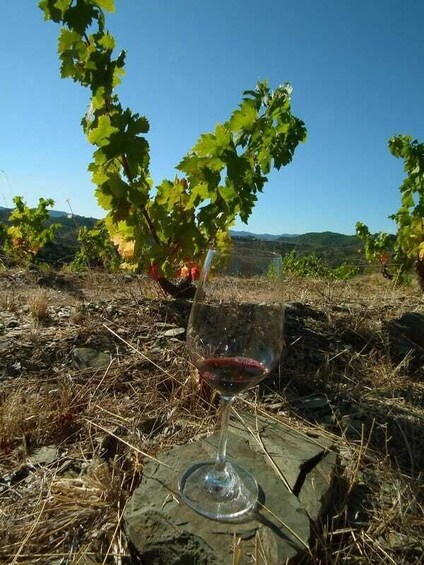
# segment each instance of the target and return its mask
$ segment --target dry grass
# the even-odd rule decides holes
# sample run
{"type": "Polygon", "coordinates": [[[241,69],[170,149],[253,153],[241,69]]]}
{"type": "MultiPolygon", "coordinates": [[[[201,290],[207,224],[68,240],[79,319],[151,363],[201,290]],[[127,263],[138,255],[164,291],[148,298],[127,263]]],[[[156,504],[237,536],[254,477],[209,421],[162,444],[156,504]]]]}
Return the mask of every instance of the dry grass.
{"type": "Polygon", "coordinates": [[[29,297],[28,302],[29,311],[33,319],[37,322],[42,322],[48,319],[49,315],[49,299],[48,292],[44,290],[38,290],[33,294],[29,297]]]}
{"type": "MultiPolygon", "coordinates": [[[[185,325],[189,304],[167,300],[144,278],[115,278],[95,273],[71,279],[66,289],[50,288],[43,298],[48,316],[38,330],[36,343],[27,336],[26,326],[44,310],[25,301],[25,296],[37,296],[34,282],[0,274],[0,304],[9,303],[12,290],[4,282],[12,281],[15,307],[4,314],[7,325],[13,315],[12,333],[4,325],[0,339],[8,340],[7,348],[0,350],[0,460],[0,563],[10,564],[129,564],[131,560],[122,520],[125,505],[141,477],[145,463],[166,447],[184,443],[215,428],[216,403],[191,374],[184,342],[163,337],[164,328],[185,325]],[[111,353],[112,363],[102,369],[76,369],[71,361],[74,346],[92,347],[111,353]],[[50,458],[39,450],[48,446],[50,458]]],[[[395,289],[386,281],[372,277],[347,283],[286,280],[286,299],[292,303],[286,326],[287,348],[279,373],[239,404],[256,402],[257,408],[287,424],[308,432],[316,430],[337,440],[342,464],[334,504],[313,537],[308,563],[323,564],[367,563],[396,565],[423,562],[423,524],[424,382],[420,373],[412,370],[408,358],[400,362],[392,360],[384,324],[407,311],[424,312],[424,298],[415,288],[395,289]],[[324,414],[305,408],[302,398],[318,393],[330,399],[324,414]]],[[[256,561],[261,563],[259,546],[256,561]]]]}
{"type": "Polygon", "coordinates": [[[12,289],[11,291],[5,292],[0,294],[0,309],[6,311],[12,312],[16,312],[19,308],[19,303],[16,298],[15,294],[12,289]]]}

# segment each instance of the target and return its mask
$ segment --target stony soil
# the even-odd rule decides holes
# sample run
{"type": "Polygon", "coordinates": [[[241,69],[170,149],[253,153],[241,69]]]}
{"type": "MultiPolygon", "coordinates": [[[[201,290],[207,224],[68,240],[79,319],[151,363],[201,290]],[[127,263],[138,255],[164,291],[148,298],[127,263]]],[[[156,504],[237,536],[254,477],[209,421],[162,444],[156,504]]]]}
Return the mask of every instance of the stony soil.
{"type": "MultiPolygon", "coordinates": [[[[125,504],[141,477],[144,464],[163,448],[183,443],[215,429],[217,399],[199,382],[189,363],[184,340],[190,301],[168,300],[152,282],[141,276],[92,273],[81,275],[35,270],[7,270],[0,274],[0,531],[3,537],[0,549],[1,563],[135,563],[122,521],[125,504]]],[[[340,489],[328,517],[311,541],[311,563],[418,563],[422,556],[424,437],[424,298],[417,288],[395,289],[387,280],[370,278],[344,282],[286,280],[286,349],[279,369],[257,390],[246,394],[238,403],[245,408],[254,403],[267,412],[313,434],[316,428],[337,439],[340,445],[340,489]]]]}

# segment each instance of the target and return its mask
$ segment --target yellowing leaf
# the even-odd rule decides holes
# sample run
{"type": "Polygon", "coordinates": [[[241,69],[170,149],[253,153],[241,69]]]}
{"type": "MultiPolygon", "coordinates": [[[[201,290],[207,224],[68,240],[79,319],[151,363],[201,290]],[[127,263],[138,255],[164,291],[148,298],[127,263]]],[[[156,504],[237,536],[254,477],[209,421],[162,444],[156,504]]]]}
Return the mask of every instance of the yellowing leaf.
{"type": "Polygon", "coordinates": [[[422,242],[419,246],[419,259],[422,261],[424,261],[424,242],[422,242]]]}
{"type": "Polygon", "coordinates": [[[115,234],[112,238],[112,242],[118,247],[118,251],[122,258],[126,261],[130,261],[134,256],[135,242],[134,240],[129,241],[124,239],[121,234],[115,234]]]}

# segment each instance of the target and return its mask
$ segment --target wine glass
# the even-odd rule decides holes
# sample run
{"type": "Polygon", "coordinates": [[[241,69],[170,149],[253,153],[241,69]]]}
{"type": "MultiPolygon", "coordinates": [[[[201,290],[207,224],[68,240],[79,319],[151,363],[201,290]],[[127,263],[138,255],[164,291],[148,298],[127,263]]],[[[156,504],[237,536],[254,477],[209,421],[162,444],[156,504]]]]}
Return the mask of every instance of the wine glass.
{"type": "Polygon", "coordinates": [[[258,486],[254,477],[235,462],[227,461],[226,450],[230,409],[236,395],[254,386],[267,376],[279,361],[283,346],[284,309],[282,295],[282,261],[280,255],[259,249],[235,248],[225,252],[212,249],[208,251],[203,267],[191,310],[187,330],[187,343],[190,356],[198,371],[201,378],[220,394],[222,415],[221,432],[216,460],[196,463],[186,470],[179,480],[179,491],[184,502],[195,511],[210,518],[223,521],[238,519],[254,509],[258,495],[258,486]]]}

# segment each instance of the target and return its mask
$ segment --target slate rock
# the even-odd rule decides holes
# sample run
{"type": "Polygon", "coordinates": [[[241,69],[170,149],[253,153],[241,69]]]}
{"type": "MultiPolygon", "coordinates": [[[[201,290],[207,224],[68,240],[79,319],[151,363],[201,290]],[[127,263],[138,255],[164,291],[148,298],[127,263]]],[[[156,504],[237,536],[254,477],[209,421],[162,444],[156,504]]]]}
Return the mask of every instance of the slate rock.
{"type": "Polygon", "coordinates": [[[3,352],[12,348],[13,344],[11,340],[3,339],[1,339],[0,342],[0,351],[4,351],[3,352]]]}
{"type": "Polygon", "coordinates": [[[386,329],[388,330],[390,345],[390,355],[394,361],[399,362],[408,357],[409,365],[411,369],[421,371],[424,367],[424,315],[417,312],[406,312],[398,319],[392,320],[386,323],[386,329]]]}
{"type": "Polygon", "coordinates": [[[176,328],[172,328],[165,331],[160,334],[159,337],[180,337],[184,335],[186,331],[185,328],[177,327],[176,328]]]}
{"type": "Polygon", "coordinates": [[[74,365],[77,369],[95,368],[100,369],[104,369],[108,367],[110,363],[111,359],[110,355],[106,353],[98,351],[92,348],[86,347],[76,347],[72,353],[72,357],[74,365]]]}
{"type": "Polygon", "coordinates": [[[325,514],[330,500],[338,462],[338,456],[336,447],[331,440],[317,434],[313,438],[280,423],[274,419],[241,411],[240,416],[242,420],[233,422],[231,428],[234,432],[248,439],[250,448],[265,457],[268,464],[272,464],[286,481],[289,487],[298,498],[309,517],[313,522],[317,521],[325,514]],[[246,428],[257,432],[258,441],[246,428]]]}
{"type": "Polygon", "coordinates": [[[33,465],[48,466],[59,458],[59,453],[58,449],[54,446],[44,446],[37,449],[28,457],[29,462],[33,465]]]}
{"type": "Polygon", "coordinates": [[[187,445],[174,447],[159,454],[160,463],[150,462],[145,465],[142,481],[128,504],[125,515],[126,530],[132,545],[141,561],[158,564],[209,563],[222,565],[233,562],[236,541],[237,545],[237,561],[240,565],[251,563],[251,556],[259,551],[263,563],[283,563],[294,562],[307,552],[311,531],[311,523],[320,520],[328,504],[336,463],[336,455],[330,448],[329,442],[323,438],[309,438],[280,426],[278,422],[242,413],[243,421],[232,421],[228,444],[228,458],[237,462],[254,475],[260,487],[260,502],[254,511],[238,522],[220,522],[208,519],[198,514],[185,505],[178,494],[178,480],[188,466],[200,460],[214,460],[219,439],[217,433],[187,445]],[[252,430],[259,431],[259,442],[252,434],[252,430]]]}
{"type": "Polygon", "coordinates": [[[397,322],[398,325],[402,330],[405,336],[407,337],[419,346],[424,348],[424,315],[416,312],[407,312],[401,316],[397,322]]]}
{"type": "Polygon", "coordinates": [[[200,537],[194,533],[184,532],[152,507],[147,506],[132,515],[132,521],[136,523],[132,531],[132,536],[144,541],[141,553],[143,561],[152,565],[180,565],[184,563],[194,563],[198,565],[218,565],[219,562],[213,549],[200,537]]]}

